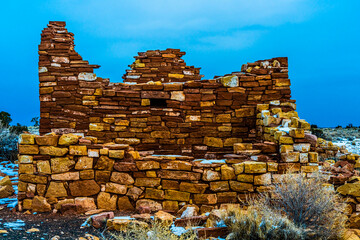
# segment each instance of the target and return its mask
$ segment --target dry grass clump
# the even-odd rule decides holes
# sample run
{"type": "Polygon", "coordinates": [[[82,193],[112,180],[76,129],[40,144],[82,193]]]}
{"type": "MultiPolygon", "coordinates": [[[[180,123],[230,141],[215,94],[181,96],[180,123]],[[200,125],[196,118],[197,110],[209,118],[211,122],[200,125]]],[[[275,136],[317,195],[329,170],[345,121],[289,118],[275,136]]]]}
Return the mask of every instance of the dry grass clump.
{"type": "Polygon", "coordinates": [[[183,234],[179,236],[175,235],[171,230],[170,227],[164,226],[163,224],[156,222],[152,222],[151,227],[147,228],[142,227],[138,225],[129,225],[125,232],[115,233],[117,234],[111,233],[112,237],[109,239],[120,240],[132,240],[136,239],[153,240],[193,240],[198,239],[196,234],[194,231],[190,230],[183,234]]]}
{"type": "MultiPolygon", "coordinates": [[[[340,198],[333,189],[328,188],[324,183],[325,181],[319,175],[312,178],[307,178],[300,174],[286,174],[278,184],[275,184],[274,197],[272,200],[268,195],[261,198],[272,208],[284,214],[298,226],[298,227],[311,230],[311,239],[335,239],[339,238],[343,235],[347,218],[344,212],[345,204],[341,202],[340,198]]],[[[306,238],[310,239],[310,236],[306,238]]]]}
{"type": "Polygon", "coordinates": [[[254,202],[253,202],[246,211],[234,208],[229,209],[224,217],[225,224],[230,227],[232,233],[228,237],[227,239],[236,240],[240,239],[245,240],[266,240],[270,239],[275,240],[288,240],[286,239],[297,240],[304,239],[305,233],[303,229],[299,228],[291,221],[286,217],[273,210],[267,206],[261,206],[254,202]]]}
{"type": "Polygon", "coordinates": [[[320,177],[310,178],[306,178],[301,174],[286,174],[279,183],[275,184],[274,189],[270,194],[262,194],[258,198],[248,200],[249,206],[246,212],[236,209],[232,209],[224,218],[227,225],[231,228],[232,232],[231,239],[242,239],[246,240],[265,239],[291,239],[295,240],[300,239],[308,240],[313,239],[340,239],[344,233],[345,228],[346,216],[343,212],[344,207],[335,191],[325,187],[324,182],[320,177]]]}

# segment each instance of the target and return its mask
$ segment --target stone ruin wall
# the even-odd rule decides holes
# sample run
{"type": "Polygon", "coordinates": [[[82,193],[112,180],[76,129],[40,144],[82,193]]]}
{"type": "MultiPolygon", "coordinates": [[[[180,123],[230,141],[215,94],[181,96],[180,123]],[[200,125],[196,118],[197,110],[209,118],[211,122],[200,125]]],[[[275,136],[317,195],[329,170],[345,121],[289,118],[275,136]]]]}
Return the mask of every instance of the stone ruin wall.
{"type": "Polygon", "coordinates": [[[75,51],[73,34],[68,32],[63,22],[50,22],[47,28],[43,29],[39,51],[40,107],[41,114],[40,125],[40,133],[45,134],[50,132],[63,133],[75,132],[97,137],[100,142],[135,143],[134,148],[140,151],[152,151],[163,154],[182,154],[203,157],[207,154],[218,155],[220,146],[223,152],[231,153],[234,142],[253,142],[256,138],[256,121],[255,110],[257,104],[278,100],[290,103],[290,81],[288,77],[287,58],[276,58],[243,65],[242,71],[214,79],[201,81],[200,69],[187,66],[181,58],[185,53],[175,49],[141,52],[123,77],[125,83],[112,83],[108,80],[96,76],[92,71],[99,65],[90,65],[75,51]]]}
{"type": "MultiPolygon", "coordinates": [[[[185,205],[197,205],[203,213],[226,203],[240,203],[250,195],[271,190],[289,170],[311,177],[319,170],[319,152],[322,157],[341,153],[330,143],[318,140],[310,132],[310,124],[298,117],[294,101],[290,99],[290,83],[288,75],[286,58],[276,58],[243,65],[241,71],[209,80],[201,80],[199,69],[187,66],[181,58],[185,53],[175,49],[141,52],[124,76],[124,83],[110,83],[108,79],[99,78],[92,72],[98,65],[90,65],[75,52],[72,33],[67,32],[64,22],[50,22],[43,32],[39,52],[40,103],[41,107],[40,135],[23,134],[19,143],[19,209],[45,212],[55,209],[61,212],[71,209],[80,212],[97,209],[132,211],[147,207],[154,211],[161,209],[175,213],[185,205]]],[[[331,177],[337,188],[354,175],[354,170],[344,178],[344,173],[336,169],[331,177]]],[[[350,164],[345,170],[354,169],[353,163],[358,162],[359,156],[342,152],[342,161],[350,164]]],[[[357,197],[353,195],[349,214],[358,211],[357,197]]]]}

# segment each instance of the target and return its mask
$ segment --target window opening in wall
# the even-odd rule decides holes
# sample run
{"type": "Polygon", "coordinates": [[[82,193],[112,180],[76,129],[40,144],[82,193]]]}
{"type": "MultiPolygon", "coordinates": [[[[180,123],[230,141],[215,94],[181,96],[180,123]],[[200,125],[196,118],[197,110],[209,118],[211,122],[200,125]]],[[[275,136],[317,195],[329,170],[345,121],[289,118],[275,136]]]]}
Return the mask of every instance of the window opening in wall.
{"type": "Polygon", "coordinates": [[[150,106],[153,107],[159,107],[163,108],[167,107],[166,99],[150,99],[150,106]]]}

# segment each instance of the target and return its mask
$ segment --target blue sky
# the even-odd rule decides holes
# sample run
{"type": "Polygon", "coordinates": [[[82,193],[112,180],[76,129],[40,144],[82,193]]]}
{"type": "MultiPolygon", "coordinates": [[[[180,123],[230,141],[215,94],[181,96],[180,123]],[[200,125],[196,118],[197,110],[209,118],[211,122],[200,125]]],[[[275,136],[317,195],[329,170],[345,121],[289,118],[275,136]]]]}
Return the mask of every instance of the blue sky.
{"type": "Polygon", "coordinates": [[[201,72],[207,78],[240,70],[242,64],[256,60],[282,56],[289,56],[289,73],[292,84],[292,95],[297,101],[300,117],[320,126],[332,126],[352,124],[360,126],[360,69],[359,65],[360,51],[360,0],[338,0],[319,1],[313,0],[217,0],[184,0],[180,1],[164,0],[141,0],[133,1],[107,0],[97,1],[93,0],[81,1],[72,0],[26,1],[3,2],[0,17],[2,23],[0,40],[2,52],[0,63],[2,69],[0,103],[0,111],[7,111],[12,115],[13,123],[29,124],[32,117],[39,115],[37,63],[38,59],[37,50],[41,31],[50,20],[66,21],[68,30],[75,34],[76,49],[89,63],[102,65],[96,72],[98,76],[109,77],[111,81],[118,82],[139,51],[151,49],[179,48],[187,53],[184,57],[188,65],[202,68],[201,72]]]}

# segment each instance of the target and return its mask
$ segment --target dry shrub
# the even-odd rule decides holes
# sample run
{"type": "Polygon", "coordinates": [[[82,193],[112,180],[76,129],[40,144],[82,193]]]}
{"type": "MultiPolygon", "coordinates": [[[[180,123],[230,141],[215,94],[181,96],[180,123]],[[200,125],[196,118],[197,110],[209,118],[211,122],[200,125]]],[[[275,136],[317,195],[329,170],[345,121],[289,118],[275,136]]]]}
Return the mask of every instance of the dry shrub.
{"type": "Polygon", "coordinates": [[[198,239],[195,232],[190,230],[180,236],[175,235],[170,229],[170,228],[161,224],[157,222],[152,222],[150,228],[145,228],[138,225],[131,225],[131,223],[125,232],[121,232],[116,234],[112,233],[112,237],[109,239],[120,240],[131,240],[135,239],[154,240],[193,240],[198,239]]]}
{"type": "Polygon", "coordinates": [[[285,240],[289,239],[294,240],[301,240],[305,234],[303,229],[299,228],[291,221],[286,217],[275,211],[266,205],[259,205],[259,203],[255,201],[251,201],[250,205],[246,211],[236,208],[230,208],[224,216],[224,221],[226,225],[230,227],[232,233],[228,237],[227,239],[236,240],[240,239],[245,240],[266,240],[270,239],[275,240],[285,240]]]}
{"type": "Polygon", "coordinates": [[[287,174],[282,177],[279,183],[275,184],[274,189],[270,194],[261,194],[258,198],[248,199],[248,210],[232,209],[224,216],[224,221],[232,229],[231,239],[242,239],[246,240],[265,239],[291,239],[295,240],[300,239],[341,239],[344,233],[345,228],[346,216],[343,212],[345,205],[341,201],[339,196],[331,189],[324,185],[324,181],[319,175],[312,178],[307,178],[300,174],[287,174]]]}
{"type": "Polygon", "coordinates": [[[312,235],[307,237],[307,239],[336,239],[341,237],[344,232],[346,219],[346,215],[343,213],[345,205],[341,202],[340,198],[333,189],[326,187],[324,179],[319,175],[315,176],[312,178],[307,178],[301,174],[290,174],[290,173],[283,176],[279,183],[275,184],[272,198],[268,195],[261,196],[261,200],[273,209],[286,215],[289,219],[293,221],[295,225],[301,228],[311,230],[307,232],[312,235]]]}

